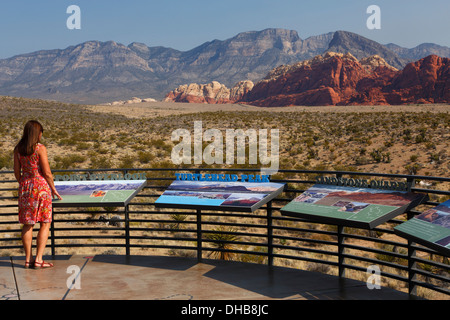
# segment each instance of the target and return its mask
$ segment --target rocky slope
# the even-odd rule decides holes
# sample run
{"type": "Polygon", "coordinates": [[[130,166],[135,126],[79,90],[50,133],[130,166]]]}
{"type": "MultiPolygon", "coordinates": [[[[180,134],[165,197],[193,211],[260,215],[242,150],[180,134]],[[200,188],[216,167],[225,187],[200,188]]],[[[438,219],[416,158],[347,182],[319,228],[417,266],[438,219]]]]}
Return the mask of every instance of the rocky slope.
{"type": "Polygon", "coordinates": [[[388,64],[396,68],[403,68],[409,61],[406,59],[402,58],[384,46],[374,41],[372,41],[357,34],[349,32],[339,31],[334,33],[333,37],[328,46],[327,52],[345,53],[349,52],[358,59],[361,59],[370,56],[377,55],[384,59],[388,64]]]}
{"type": "Polygon", "coordinates": [[[390,84],[383,88],[385,90],[386,101],[390,104],[421,103],[450,103],[450,59],[439,57],[435,55],[431,55],[425,58],[409,64],[393,78],[390,84]]]}
{"type": "MultiPolygon", "coordinates": [[[[388,48],[368,39],[349,32],[339,31],[302,39],[298,35],[296,31],[280,29],[266,29],[266,30],[241,33],[229,39],[211,41],[185,52],[163,47],[150,47],[141,43],[133,43],[127,46],[111,41],[107,42],[91,41],[59,50],[45,50],[0,60],[0,94],[7,95],[59,100],[68,102],[85,103],[99,103],[131,99],[133,97],[150,97],[162,100],[164,94],[185,83],[210,83],[216,80],[229,88],[239,81],[246,79],[256,82],[262,79],[271,70],[281,65],[289,65],[318,55],[328,51],[348,52],[360,59],[377,54],[395,68],[403,68],[409,60],[405,60],[401,55],[409,53],[397,46],[394,52],[388,48]]],[[[429,46],[424,46],[414,53],[425,58],[429,46]]]]}
{"type": "Polygon", "coordinates": [[[398,56],[410,62],[416,61],[421,59],[430,55],[437,55],[437,56],[450,58],[450,48],[431,43],[424,43],[410,49],[408,48],[401,47],[395,44],[390,43],[384,46],[387,48],[398,56]]]}
{"type": "Polygon", "coordinates": [[[214,81],[208,84],[198,84],[194,83],[187,85],[183,85],[168,93],[163,101],[170,102],[201,103],[214,104],[233,103],[238,101],[254,87],[253,81],[247,80],[245,81],[241,81],[232,88],[230,89],[224,85],[216,81],[214,81]]]}
{"type": "Polygon", "coordinates": [[[300,105],[316,106],[325,105],[394,105],[410,103],[450,103],[450,59],[432,55],[413,63],[408,64],[403,70],[398,70],[390,65],[379,56],[370,57],[359,60],[349,53],[345,54],[329,52],[321,56],[289,66],[281,66],[270,72],[266,78],[255,84],[254,88],[240,100],[251,105],[269,107],[300,105]]]}

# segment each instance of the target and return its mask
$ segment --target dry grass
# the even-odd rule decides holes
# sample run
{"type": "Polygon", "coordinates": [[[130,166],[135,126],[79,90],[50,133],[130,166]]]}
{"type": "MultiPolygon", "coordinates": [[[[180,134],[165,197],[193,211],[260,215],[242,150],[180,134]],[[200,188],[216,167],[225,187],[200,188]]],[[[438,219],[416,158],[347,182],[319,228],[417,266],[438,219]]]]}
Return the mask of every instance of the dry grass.
{"type": "Polygon", "coordinates": [[[193,132],[194,121],[203,121],[203,130],[213,128],[221,130],[225,136],[225,129],[278,129],[280,133],[280,167],[292,169],[347,169],[353,171],[446,176],[450,168],[449,156],[450,120],[450,105],[425,106],[305,107],[294,107],[267,109],[237,105],[198,105],[167,103],[147,103],[126,106],[81,106],[42,101],[3,97],[0,101],[2,120],[0,130],[0,145],[3,150],[0,166],[11,167],[11,149],[20,137],[23,124],[31,118],[39,119],[45,127],[44,142],[48,148],[52,168],[85,168],[136,167],[144,168],[173,166],[170,158],[172,149],[175,143],[171,141],[171,133],[180,127],[193,132]]]}

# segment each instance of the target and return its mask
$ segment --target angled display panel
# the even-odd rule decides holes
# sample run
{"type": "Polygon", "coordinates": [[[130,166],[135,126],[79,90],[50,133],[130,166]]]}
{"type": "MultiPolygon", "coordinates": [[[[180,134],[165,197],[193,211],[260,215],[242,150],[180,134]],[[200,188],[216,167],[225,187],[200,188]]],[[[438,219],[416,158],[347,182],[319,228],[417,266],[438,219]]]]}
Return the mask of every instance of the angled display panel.
{"type": "Polygon", "coordinates": [[[174,208],[205,209],[226,211],[230,210],[251,212],[257,209],[280,194],[284,188],[285,184],[266,182],[262,183],[248,182],[241,182],[237,181],[233,182],[205,181],[174,181],[158,199],[155,203],[156,207],[167,208],[174,208]]]}
{"type": "Polygon", "coordinates": [[[431,248],[446,256],[450,256],[450,200],[447,201],[431,209],[425,211],[421,214],[395,227],[394,231],[397,235],[431,248]]]}
{"type": "Polygon", "coordinates": [[[146,184],[146,180],[113,180],[109,181],[105,180],[99,181],[55,181],[55,187],[63,199],[59,200],[53,199],[53,207],[77,207],[116,206],[126,206],[133,198],[146,184]]]}
{"type": "Polygon", "coordinates": [[[307,190],[284,207],[281,210],[282,215],[303,218],[318,222],[354,227],[365,228],[373,228],[418,205],[426,198],[426,194],[420,194],[402,191],[383,190],[367,188],[358,188],[341,186],[317,184],[307,190]]]}

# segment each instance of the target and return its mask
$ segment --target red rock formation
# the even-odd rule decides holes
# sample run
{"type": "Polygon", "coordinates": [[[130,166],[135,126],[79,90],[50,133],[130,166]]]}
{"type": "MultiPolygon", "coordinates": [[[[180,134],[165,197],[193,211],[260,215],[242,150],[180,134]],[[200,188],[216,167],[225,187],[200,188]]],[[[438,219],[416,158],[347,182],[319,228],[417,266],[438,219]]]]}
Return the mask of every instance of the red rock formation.
{"type": "Polygon", "coordinates": [[[193,84],[181,86],[168,94],[165,101],[200,103],[233,103],[237,102],[266,107],[276,107],[296,105],[316,106],[335,105],[398,105],[412,103],[450,103],[450,59],[432,55],[413,63],[408,64],[403,70],[399,71],[388,64],[379,56],[364,58],[359,61],[349,53],[345,54],[329,52],[324,55],[289,66],[281,66],[273,70],[262,80],[255,85],[250,81],[242,81],[230,90],[223,85],[215,81],[206,85],[193,84]]]}
{"type": "Polygon", "coordinates": [[[360,99],[354,99],[362,95],[367,100],[374,100],[379,104],[387,104],[380,95],[379,90],[371,90],[383,84],[395,75],[396,70],[388,65],[380,58],[374,60],[378,63],[373,67],[368,59],[362,63],[349,54],[326,53],[324,57],[320,56],[291,68],[288,67],[286,73],[274,72],[275,76],[267,78],[256,84],[252,91],[244,97],[243,101],[254,105],[265,106],[314,105],[346,105],[356,100],[360,103],[360,99]]]}
{"type": "Polygon", "coordinates": [[[450,103],[450,59],[439,57],[435,55],[431,55],[423,59],[409,64],[395,76],[390,85],[386,89],[390,91],[387,95],[387,99],[390,104],[403,103],[450,103]]]}
{"type": "Polygon", "coordinates": [[[401,72],[390,66],[381,58],[377,56],[366,58],[359,61],[350,54],[329,53],[292,66],[282,66],[273,70],[265,79],[256,84],[253,89],[240,101],[254,105],[268,107],[299,105],[319,106],[324,105],[376,105],[416,103],[450,103],[450,59],[438,57],[433,55],[407,65],[401,72]]]}

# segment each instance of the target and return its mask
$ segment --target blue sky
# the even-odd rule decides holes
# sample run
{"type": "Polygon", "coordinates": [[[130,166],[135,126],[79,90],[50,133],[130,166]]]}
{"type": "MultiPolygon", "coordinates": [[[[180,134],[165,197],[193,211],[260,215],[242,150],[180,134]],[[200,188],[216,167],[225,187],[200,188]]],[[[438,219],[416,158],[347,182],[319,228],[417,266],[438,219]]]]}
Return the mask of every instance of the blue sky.
{"type": "Polygon", "coordinates": [[[127,45],[133,42],[142,42],[149,46],[164,46],[186,51],[213,39],[225,40],[241,32],[277,28],[296,30],[302,39],[312,36],[338,30],[352,31],[383,44],[392,42],[405,47],[411,48],[425,42],[431,42],[450,47],[450,0],[432,0],[426,1],[408,0],[317,0],[313,1],[293,0],[193,0],[189,1],[181,0],[129,0],[125,1],[113,0],[9,0],[2,3],[0,11],[0,58],[6,58],[15,55],[39,50],[60,49],[90,40],[106,41],[111,40],[127,45]],[[70,15],[65,12],[69,5],[78,5],[81,10],[81,30],[69,30],[66,26],[66,20],[70,15]],[[369,5],[378,5],[381,9],[381,30],[369,30],[366,26],[366,22],[370,15],[365,12],[369,5]]]}

